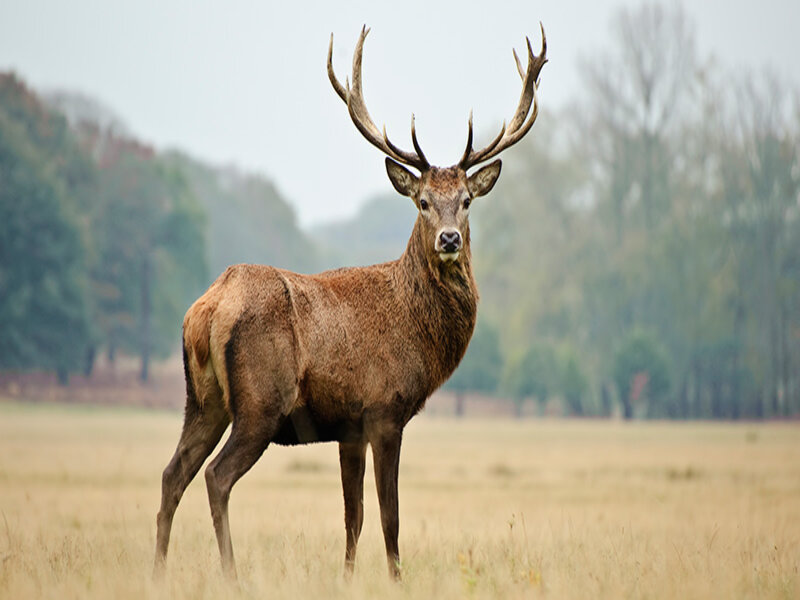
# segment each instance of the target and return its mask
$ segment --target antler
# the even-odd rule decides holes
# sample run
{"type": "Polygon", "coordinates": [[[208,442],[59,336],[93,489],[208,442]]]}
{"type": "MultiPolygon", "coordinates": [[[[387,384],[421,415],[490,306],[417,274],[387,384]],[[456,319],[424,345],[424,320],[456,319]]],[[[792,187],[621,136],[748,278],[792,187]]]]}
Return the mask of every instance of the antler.
{"type": "Polygon", "coordinates": [[[466,170],[477,164],[488,160],[516,143],[525,136],[532,126],[538,115],[538,105],[536,93],[538,85],[538,77],[543,65],[547,62],[546,53],[546,39],[543,26],[540,22],[542,37],[542,45],[541,52],[538,56],[533,54],[530,39],[526,37],[528,53],[528,68],[524,70],[515,50],[513,53],[518,71],[523,81],[522,91],[516,112],[508,125],[504,122],[500,132],[486,147],[478,151],[474,151],[472,147],[473,135],[473,127],[472,112],[470,112],[467,145],[464,153],[458,164],[460,168],[466,170]],[[532,103],[533,107],[530,117],[528,114],[531,108],[532,103]]]}
{"type": "Polygon", "coordinates": [[[389,156],[395,160],[423,171],[429,170],[430,166],[420,147],[416,136],[414,115],[412,113],[411,128],[412,142],[416,153],[407,152],[399,148],[389,140],[384,125],[382,134],[372,120],[363,99],[361,77],[361,71],[363,47],[366,36],[370,30],[364,26],[362,30],[354,52],[352,72],[352,90],[347,79],[344,86],[337,80],[332,66],[333,34],[331,36],[328,52],[327,63],[328,76],[335,91],[345,103],[355,126],[368,141],[389,156]]]}

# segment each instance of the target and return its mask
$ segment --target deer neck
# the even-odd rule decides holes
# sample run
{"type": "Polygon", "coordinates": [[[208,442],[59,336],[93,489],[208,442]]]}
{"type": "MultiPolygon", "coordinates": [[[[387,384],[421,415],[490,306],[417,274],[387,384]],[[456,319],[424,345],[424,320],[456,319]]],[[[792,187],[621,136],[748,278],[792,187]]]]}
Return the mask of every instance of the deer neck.
{"type": "Polygon", "coordinates": [[[464,232],[464,243],[459,261],[442,262],[429,244],[423,242],[422,228],[419,216],[405,251],[397,264],[401,281],[400,289],[405,290],[407,307],[424,345],[431,350],[429,363],[436,388],[452,374],[463,356],[473,332],[477,313],[478,291],[472,272],[469,231],[464,232]]]}

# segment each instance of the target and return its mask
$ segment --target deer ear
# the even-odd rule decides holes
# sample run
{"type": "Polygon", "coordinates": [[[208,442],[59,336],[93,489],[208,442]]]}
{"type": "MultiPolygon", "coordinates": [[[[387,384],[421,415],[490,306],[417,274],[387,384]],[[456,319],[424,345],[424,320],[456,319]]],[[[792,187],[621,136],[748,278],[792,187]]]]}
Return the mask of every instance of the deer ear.
{"type": "Polygon", "coordinates": [[[468,178],[469,191],[473,197],[478,197],[489,193],[494,186],[501,172],[501,161],[499,159],[482,168],[468,178]]]}
{"type": "Polygon", "coordinates": [[[408,197],[415,198],[418,192],[418,186],[419,178],[395,161],[387,157],[385,160],[386,169],[390,180],[395,189],[401,194],[408,197]]]}

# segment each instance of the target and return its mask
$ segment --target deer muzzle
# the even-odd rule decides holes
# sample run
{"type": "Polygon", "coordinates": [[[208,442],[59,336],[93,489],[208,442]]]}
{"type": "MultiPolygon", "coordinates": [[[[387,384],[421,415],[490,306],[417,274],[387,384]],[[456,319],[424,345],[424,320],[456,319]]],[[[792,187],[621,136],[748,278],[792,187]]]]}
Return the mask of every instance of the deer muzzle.
{"type": "Polygon", "coordinates": [[[462,237],[459,231],[455,229],[444,229],[439,232],[436,239],[435,248],[443,261],[456,260],[462,247],[462,237]]]}

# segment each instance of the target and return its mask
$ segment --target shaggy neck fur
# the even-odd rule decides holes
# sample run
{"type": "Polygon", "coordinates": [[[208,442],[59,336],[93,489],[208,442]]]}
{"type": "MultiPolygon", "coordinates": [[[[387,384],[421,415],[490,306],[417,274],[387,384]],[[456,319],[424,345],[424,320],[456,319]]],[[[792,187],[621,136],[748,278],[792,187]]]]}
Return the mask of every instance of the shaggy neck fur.
{"type": "Polygon", "coordinates": [[[474,329],[477,312],[478,290],[472,273],[469,230],[463,232],[464,242],[459,258],[455,261],[442,262],[429,243],[424,243],[422,230],[421,217],[418,217],[406,250],[397,263],[397,284],[400,290],[406,290],[407,306],[419,333],[429,348],[433,348],[428,365],[434,386],[431,392],[442,384],[452,373],[458,365],[465,352],[474,329]]]}

